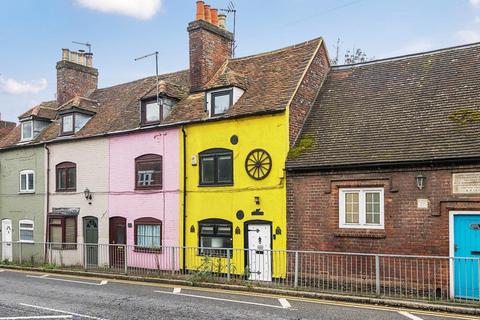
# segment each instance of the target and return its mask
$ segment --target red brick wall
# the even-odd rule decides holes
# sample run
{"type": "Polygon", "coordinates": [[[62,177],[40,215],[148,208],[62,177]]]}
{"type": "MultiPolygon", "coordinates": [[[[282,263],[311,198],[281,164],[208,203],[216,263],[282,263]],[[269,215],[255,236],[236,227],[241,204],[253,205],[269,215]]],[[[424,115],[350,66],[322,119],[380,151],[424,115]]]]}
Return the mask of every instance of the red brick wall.
{"type": "Polygon", "coordinates": [[[461,196],[452,194],[452,173],[480,171],[480,166],[422,168],[387,170],[381,170],[334,173],[311,173],[297,174],[289,172],[287,176],[287,249],[293,249],[349,252],[447,256],[449,252],[449,210],[480,210],[480,196],[461,196]],[[385,213],[384,230],[346,229],[339,229],[339,201],[338,196],[340,187],[384,187],[385,213]],[[427,177],[425,190],[416,189],[415,178],[420,172],[427,177]],[[431,201],[429,209],[417,209],[417,198],[427,198],[431,201]]]}
{"type": "Polygon", "coordinates": [[[190,23],[188,28],[189,36],[190,71],[190,84],[192,92],[201,90],[203,86],[209,81],[214,74],[221,66],[232,54],[232,43],[233,37],[232,33],[206,22],[202,20],[198,20],[190,23]]]}
{"type": "Polygon", "coordinates": [[[57,100],[59,105],[63,104],[76,96],[84,96],[91,90],[97,89],[98,81],[98,70],[94,68],[89,67],[67,61],[61,61],[57,63],[57,100]]]}
{"type": "Polygon", "coordinates": [[[298,90],[295,95],[290,106],[289,113],[289,132],[290,146],[293,146],[299,134],[308,113],[314,102],[320,88],[330,68],[329,61],[326,50],[322,41],[321,46],[315,56],[300,85],[298,90]]]}

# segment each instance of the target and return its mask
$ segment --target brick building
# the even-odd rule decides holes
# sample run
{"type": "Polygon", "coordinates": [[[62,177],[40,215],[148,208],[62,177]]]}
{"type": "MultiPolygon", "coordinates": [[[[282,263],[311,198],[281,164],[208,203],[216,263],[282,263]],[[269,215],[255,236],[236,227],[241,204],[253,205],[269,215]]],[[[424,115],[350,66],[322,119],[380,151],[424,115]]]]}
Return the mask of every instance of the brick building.
{"type": "MultiPolygon", "coordinates": [[[[360,64],[334,67],[329,73],[287,162],[287,241],[289,249],[433,256],[476,257],[480,254],[480,103],[480,76],[478,72],[480,53],[480,44],[476,44],[360,64]]],[[[454,269],[447,265],[438,270],[445,273],[454,269]]],[[[478,288],[463,296],[478,296],[478,288]]],[[[472,277],[478,279],[477,272],[472,277]]]]}

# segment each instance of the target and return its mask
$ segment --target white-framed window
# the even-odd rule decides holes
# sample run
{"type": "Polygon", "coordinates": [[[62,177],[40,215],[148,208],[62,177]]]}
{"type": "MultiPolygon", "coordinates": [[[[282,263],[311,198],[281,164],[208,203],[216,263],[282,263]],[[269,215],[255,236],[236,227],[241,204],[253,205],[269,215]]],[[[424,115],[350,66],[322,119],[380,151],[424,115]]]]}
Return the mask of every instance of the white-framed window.
{"type": "Polygon", "coordinates": [[[23,193],[31,193],[35,192],[35,174],[33,170],[24,170],[20,172],[20,192],[23,193]]]}
{"type": "Polygon", "coordinates": [[[359,228],[380,229],[384,229],[384,192],[383,188],[341,188],[339,194],[339,228],[359,228]]]}
{"type": "Polygon", "coordinates": [[[33,243],[34,241],[34,222],[31,220],[20,220],[19,223],[19,241],[22,242],[28,242],[33,243]]]}
{"type": "Polygon", "coordinates": [[[31,120],[27,121],[25,121],[21,122],[21,141],[25,141],[33,139],[33,121],[31,120]]]}

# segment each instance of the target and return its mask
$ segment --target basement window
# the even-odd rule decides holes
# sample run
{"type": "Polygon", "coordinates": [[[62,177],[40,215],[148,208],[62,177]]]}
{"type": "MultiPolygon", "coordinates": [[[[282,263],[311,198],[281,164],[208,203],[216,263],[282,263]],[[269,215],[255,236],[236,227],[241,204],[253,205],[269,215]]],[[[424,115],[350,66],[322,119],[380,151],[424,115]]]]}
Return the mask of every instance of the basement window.
{"type": "Polygon", "coordinates": [[[351,189],[341,188],[339,194],[339,228],[357,228],[384,229],[384,192],[383,188],[373,188],[351,189]]]}

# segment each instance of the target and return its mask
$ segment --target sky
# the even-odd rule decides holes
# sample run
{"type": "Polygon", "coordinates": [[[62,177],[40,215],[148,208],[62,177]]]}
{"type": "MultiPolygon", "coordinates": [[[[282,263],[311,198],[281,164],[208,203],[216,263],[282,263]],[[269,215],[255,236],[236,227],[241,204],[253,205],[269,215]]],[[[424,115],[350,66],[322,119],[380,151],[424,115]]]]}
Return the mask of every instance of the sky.
{"type": "MultiPolygon", "coordinates": [[[[61,58],[61,48],[85,49],[71,41],[92,43],[94,64],[99,71],[99,87],[105,87],[152,75],[156,72],[154,58],[134,62],[135,58],[155,51],[159,51],[159,66],[161,74],[188,68],[188,43],[187,24],[195,18],[195,0],[0,0],[0,111],[2,120],[17,121],[19,115],[40,102],[55,99],[56,87],[56,62],[61,58]]],[[[383,58],[431,50],[480,41],[480,0],[233,0],[237,10],[236,25],[237,57],[273,50],[318,37],[324,37],[331,58],[336,54],[337,42],[340,38],[340,63],[346,49],[360,48],[371,58],[383,58]]],[[[212,7],[225,8],[231,0],[206,0],[212,7]]],[[[232,30],[234,16],[228,15],[227,20],[228,29],[232,30]]]]}

